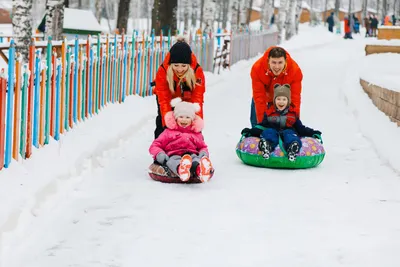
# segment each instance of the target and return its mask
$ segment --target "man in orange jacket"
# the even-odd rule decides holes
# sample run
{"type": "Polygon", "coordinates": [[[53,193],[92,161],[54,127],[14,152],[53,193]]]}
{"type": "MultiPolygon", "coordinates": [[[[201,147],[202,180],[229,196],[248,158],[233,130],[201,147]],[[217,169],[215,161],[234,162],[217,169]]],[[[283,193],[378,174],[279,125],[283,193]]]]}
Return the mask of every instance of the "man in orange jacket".
{"type": "Polygon", "coordinates": [[[253,128],[257,124],[261,123],[266,115],[267,103],[273,101],[274,89],[274,84],[289,84],[291,88],[292,107],[299,118],[300,116],[300,108],[301,100],[302,80],[303,76],[300,68],[296,62],[292,59],[287,51],[280,47],[273,46],[268,48],[262,57],[254,63],[251,70],[252,86],[253,97],[251,107],[250,121],[253,128]]]}

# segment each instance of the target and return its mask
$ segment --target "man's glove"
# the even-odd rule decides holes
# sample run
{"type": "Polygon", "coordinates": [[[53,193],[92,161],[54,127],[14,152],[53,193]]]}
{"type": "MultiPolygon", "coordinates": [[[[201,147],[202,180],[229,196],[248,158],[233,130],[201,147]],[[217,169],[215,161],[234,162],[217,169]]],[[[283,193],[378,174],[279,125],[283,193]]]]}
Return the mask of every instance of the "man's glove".
{"type": "Polygon", "coordinates": [[[161,152],[159,153],[158,153],[156,157],[156,161],[162,165],[163,165],[167,162],[165,161],[168,161],[169,157],[168,155],[165,154],[167,153],[161,152]]]}
{"type": "Polygon", "coordinates": [[[320,131],[316,130],[314,130],[313,133],[313,135],[322,135],[322,133],[320,131]]]}
{"type": "Polygon", "coordinates": [[[322,134],[320,131],[316,130],[314,130],[312,136],[317,139],[321,141],[321,138],[320,138],[322,134]]]}
{"type": "Polygon", "coordinates": [[[244,128],[241,133],[243,136],[248,137],[252,136],[255,137],[260,137],[262,132],[263,132],[263,130],[256,128],[248,129],[250,128],[244,128]]]}

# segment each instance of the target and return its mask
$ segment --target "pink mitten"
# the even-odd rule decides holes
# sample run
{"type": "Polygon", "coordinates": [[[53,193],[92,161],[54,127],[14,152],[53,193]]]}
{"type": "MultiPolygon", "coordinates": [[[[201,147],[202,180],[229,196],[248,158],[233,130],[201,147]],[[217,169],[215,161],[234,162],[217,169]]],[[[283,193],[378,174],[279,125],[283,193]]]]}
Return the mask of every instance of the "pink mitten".
{"type": "Polygon", "coordinates": [[[196,115],[195,119],[193,121],[192,126],[192,130],[195,132],[201,132],[203,130],[204,126],[204,122],[202,118],[200,116],[196,115]]]}
{"type": "Polygon", "coordinates": [[[164,117],[165,125],[166,123],[167,128],[171,129],[175,129],[177,128],[177,124],[175,119],[173,111],[170,111],[166,113],[164,117]]]}

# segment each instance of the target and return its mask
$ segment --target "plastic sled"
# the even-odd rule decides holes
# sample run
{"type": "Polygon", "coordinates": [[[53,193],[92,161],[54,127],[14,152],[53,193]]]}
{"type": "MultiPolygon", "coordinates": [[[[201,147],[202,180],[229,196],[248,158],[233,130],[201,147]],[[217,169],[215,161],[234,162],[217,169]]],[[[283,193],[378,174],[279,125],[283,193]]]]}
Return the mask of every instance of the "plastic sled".
{"type": "Polygon", "coordinates": [[[304,169],[318,166],[323,160],[325,156],[325,150],[323,146],[323,142],[311,137],[301,137],[302,147],[297,156],[296,160],[292,162],[288,160],[286,151],[283,148],[282,140],[280,140],[279,144],[271,154],[269,159],[262,158],[262,153],[259,151],[258,146],[260,138],[256,137],[247,137],[242,136],[236,147],[236,154],[245,164],[255,166],[268,168],[291,169],[304,169]]]}

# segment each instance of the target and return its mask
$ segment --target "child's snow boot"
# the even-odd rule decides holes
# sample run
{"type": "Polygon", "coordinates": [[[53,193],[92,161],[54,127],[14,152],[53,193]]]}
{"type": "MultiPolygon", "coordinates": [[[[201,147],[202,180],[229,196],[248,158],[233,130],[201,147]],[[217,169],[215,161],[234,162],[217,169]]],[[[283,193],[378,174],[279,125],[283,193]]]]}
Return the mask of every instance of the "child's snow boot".
{"type": "Polygon", "coordinates": [[[178,168],[178,173],[181,180],[181,181],[186,182],[190,179],[191,174],[190,171],[192,164],[192,159],[190,155],[186,154],[181,158],[178,168]]]}
{"type": "Polygon", "coordinates": [[[198,176],[201,182],[208,182],[208,181],[211,177],[211,176],[214,171],[210,159],[207,157],[205,156],[200,159],[200,163],[198,167],[198,176]]]}
{"type": "Polygon", "coordinates": [[[259,142],[259,143],[258,147],[262,154],[263,158],[268,159],[269,159],[270,155],[272,152],[272,147],[270,143],[263,138],[261,138],[259,142]]]}
{"type": "Polygon", "coordinates": [[[287,150],[287,154],[289,161],[293,161],[292,162],[296,160],[297,153],[300,151],[300,146],[298,142],[297,141],[293,141],[289,146],[287,150]]]}

